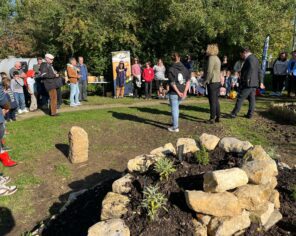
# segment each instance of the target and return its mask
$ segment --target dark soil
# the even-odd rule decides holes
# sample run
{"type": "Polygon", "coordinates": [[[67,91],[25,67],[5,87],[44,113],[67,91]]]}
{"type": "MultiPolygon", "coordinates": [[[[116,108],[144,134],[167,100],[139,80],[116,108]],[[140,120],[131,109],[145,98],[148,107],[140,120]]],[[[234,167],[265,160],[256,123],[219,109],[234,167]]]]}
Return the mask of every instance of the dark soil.
{"type": "Polygon", "coordinates": [[[175,166],[177,171],[170,175],[169,180],[160,181],[158,174],[151,169],[149,172],[144,175],[139,174],[137,175],[132,187],[132,191],[130,195],[131,201],[128,214],[125,217],[125,222],[129,227],[132,235],[140,235],[144,236],[159,235],[194,235],[194,230],[192,220],[193,217],[196,213],[187,207],[184,192],[186,190],[203,190],[203,178],[202,176],[204,172],[220,168],[230,162],[231,156],[226,156],[224,152],[220,149],[216,149],[211,155],[216,157],[211,159],[210,164],[204,166],[196,163],[193,155],[189,155],[181,161],[177,160],[173,157],[175,161],[175,166]],[[145,187],[151,185],[155,185],[158,184],[160,192],[164,194],[168,200],[166,207],[168,211],[162,210],[159,212],[158,219],[152,222],[148,217],[144,209],[140,207],[143,197],[142,193],[145,187]]]}
{"type": "MultiPolygon", "coordinates": [[[[145,175],[137,174],[132,184],[132,190],[129,196],[131,199],[128,214],[123,218],[130,229],[132,236],[143,235],[141,236],[178,235],[193,235],[194,230],[191,219],[196,217],[196,213],[189,209],[185,203],[184,190],[203,190],[203,173],[207,171],[241,166],[242,162],[242,158],[231,154],[227,154],[222,150],[218,148],[210,153],[210,163],[204,166],[196,163],[194,156],[188,156],[181,160],[174,159],[177,171],[170,176],[168,181],[160,181],[157,173],[152,169],[148,171],[145,175]],[[153,185],[158,184],[160,191],[169,199],[166,207],[168,211],[162,210],[159,212],[158,219],[154,221],[149,220],[144,209],[140,207],[143,197],[142,193],[144,188],[152,184],[153,185]]],[[[72,235],[86,235],[89,227],[100,220],[101,206],[102,201],[108,191],[111,191],[111,183],[115,180],[109,180],[83,194],[55,219],[50,221],[45,229],[41,231],[41,235],[72,235]]],[[[262,235],[266,236],[293,235],[292,232],[296,232],[296,205],[291,196],[291,189],[296,183],[296,179],[295,170],[280,170],[278,178],[278,189],[281,195],[281,208],[280,210],[283,215],[283,219],[266,233],[262,231],[258,231],[258,225],[254,224],[245,232],[244,236],[262,235]]]]}
{"type": "Polygon", "coordinates": [[[107,193],[112,190],[112,183],[115,179],[109,179],[101,184],[89,190],[85,193],[77,198],[64,212],[59,215],[55,219],[48,222],[45,228],[40,230],[41,235],[46,236],[62,236],[87,235],[88,228],[100,220],[101,205],[104,198],[107,193]]]}

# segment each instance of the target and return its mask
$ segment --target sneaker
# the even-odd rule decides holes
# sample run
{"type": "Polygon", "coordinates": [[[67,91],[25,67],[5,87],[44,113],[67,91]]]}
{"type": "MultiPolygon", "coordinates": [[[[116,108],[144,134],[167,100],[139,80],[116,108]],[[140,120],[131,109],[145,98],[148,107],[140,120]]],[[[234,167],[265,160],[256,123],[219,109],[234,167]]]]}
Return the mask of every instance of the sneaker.
{"type": "Polygon", "coordinates": [[[252,119],[252,115],[248,114],[244,115],[244,117],[248,119],[252,119]]]}
{"type": "Polygon", "coordinates": [[[0,186],[5,185],[11,181],[11,178],[7,176],[0,176],[0,186]]]}
{"type": "Polygon", "coordinates": [[[77,106],[83,105],[79,102],[74,104],[76,105],[77,106]]]}
{"type": "Polygon", "coordinates": [[[4,146],[4,144],[1,148],[2,150],[7,152],[11,151],[11,148],[7,146],[4,146]]]}
{"type": "Polygon", "coordinates": [[[18,114],[22,114],[23,112],[23,110],[19,109],[18,110],[18,114]]]}
{"type": "Polygon", "coordinates": [[[0,187],[0,196],[8,196],[13,194],[17,191],[17,187],[15,186],[7,186],[3,185],[1,186],[0,187]]]}
{"type": "Polygon", "coordinates": [[[27,108],[26,108],[21,111],[24,113],[28,113],[29,111],[28,112],[27,108]]]}
{"type": "Polygon", "coordinates": [[[210,119],[205,122],[205,123],[210,124],[215,124],[215,119],[210,119]]]}
{"type": "Polygon", "coordinates": [[[170,132],[179,132],[179,128],[169,127],[168,130],[170,132]]]}
{"type": "Polygon", "coordinates": [[[76,104],[70,104],[70,107],[76,107],[78,105],[76,104]]]}
{"type": "Polygon", "coordinates": [[[234,118],[232,119],[236,118],[236,115],[232,113],[230,114],[230,118],[234,118]]]}

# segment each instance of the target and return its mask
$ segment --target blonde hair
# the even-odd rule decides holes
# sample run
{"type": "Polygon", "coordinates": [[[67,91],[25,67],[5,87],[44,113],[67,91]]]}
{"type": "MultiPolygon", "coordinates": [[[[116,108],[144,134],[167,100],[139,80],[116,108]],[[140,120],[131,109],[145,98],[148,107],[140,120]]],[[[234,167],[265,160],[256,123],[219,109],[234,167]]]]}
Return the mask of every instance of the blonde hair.
{"type": "Polygon", "coordinates": [[[219,52],[218,45],[219,44],[208,44],[207,48],[206,53],[211,56],[217,56],[219,52]]]}

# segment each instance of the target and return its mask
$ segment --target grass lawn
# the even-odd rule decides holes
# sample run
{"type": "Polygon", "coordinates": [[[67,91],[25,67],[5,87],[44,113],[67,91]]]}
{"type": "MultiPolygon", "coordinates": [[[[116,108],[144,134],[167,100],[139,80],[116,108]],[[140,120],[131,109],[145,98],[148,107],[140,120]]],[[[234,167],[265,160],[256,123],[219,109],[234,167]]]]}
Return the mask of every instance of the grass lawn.
{"type": "MultiPolygon", "coordinates": [[[[260,144],[270,150],[271,141],[266,134],[268,128],[257,120],[260,118],[257,114],[252,121],[241,117],[234,120],[224,118],[220,124],[208,125],[203,122],[209,118],[209,107],[206,99],[191,98],[181,107],[180,133],[176,134],[168,133],[166,129],[170,121],[170,107],[164,102],[158,105],[145,106],[145,100],[139,100],[144,106],[133,106],[135,100],[131,98],[116,100],[117,99],[89,97],[90,103],[95,105],[106,104],[123,104],[127,107],[71,112],[64,113],[59,117],[54,118],[47,116],[43,116],[7,124],[10,134],[6,137],[7,145],[14,148],[10,153],[13,159],[19,163],[15,168],[0,167],[0,172],[13,178],[12,184],[16,184],[20,190],[12,196],[0,198],[0,207],[6,207],[11,211],[15,221],[15,225],[9,235],[17,235],[30,229],[35,224],[52,213],[56,213],[60,206],[67,198],[70,192],[91,186],[105,177],[104,173],[112,171],[124,171],[127,161],[137,155],[148,152],[152,149],[170,142],[176,143],[177,137],[192,137],[196,138],[204,132],[215,134],[219,136],[235,136],[244,140],[248,140],[255,144],[260,144]],[[75,165],[70,164],[66,158],[69,129],[75,125],[82,127],[88,132],[90,141],[89,162],[85,164],[75,165]]],[[[222,100],[221,109],[223,113],[229,114],[234,105],[233,101],[222,100]]],[[[266,109],[269,102],[264,100],[257,104],[258,111],[266,109]]],[[[0,219],[0,235],[7,222],[0,219]]],[[[247,109],[246,103],[240,114],[245,114],[247,109]]]]}

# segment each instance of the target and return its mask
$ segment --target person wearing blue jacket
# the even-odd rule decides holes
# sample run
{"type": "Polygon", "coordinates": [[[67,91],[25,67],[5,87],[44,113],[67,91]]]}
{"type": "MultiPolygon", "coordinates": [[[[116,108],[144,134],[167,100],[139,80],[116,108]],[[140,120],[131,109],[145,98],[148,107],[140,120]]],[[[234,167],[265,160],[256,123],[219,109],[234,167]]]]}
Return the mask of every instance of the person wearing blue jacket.
{"type": "Polygon", "coordinates": [[[295,50],[291,53],[292,57],[288,63],[288,86],[287,91],[288,89],[288,95],[289,97],[294,96],[296,95],[296,50],[295,50]]]}
{"type": "Polygon", "coordinates": [[[79,72],[81,76],[79,80],[79,91],[80,89],[79,100],[82,101],[87,101],[87,94],[88,76],[88,72],[87,67],[84,63],[84,58],[80,56],[79,58],[78,56],[78,63],[79,61],[78,67],[80,71],[81,72],[79,72]]]}

